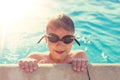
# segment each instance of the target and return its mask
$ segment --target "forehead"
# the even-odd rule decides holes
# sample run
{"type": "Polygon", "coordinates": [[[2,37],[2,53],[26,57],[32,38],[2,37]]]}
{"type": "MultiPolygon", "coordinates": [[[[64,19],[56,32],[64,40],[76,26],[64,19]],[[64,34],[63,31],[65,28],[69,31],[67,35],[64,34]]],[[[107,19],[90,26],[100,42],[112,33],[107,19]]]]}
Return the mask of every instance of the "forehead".
{"type": "Polygon", "coordinates": [[[69,31],[63,28],[64,27],[59,27],[51,26],[53,27],[49,27],[47,30],[47,33],[53,33],[59,35],[71,35],[75,33],[73,31],[69,31]]]}
{"type": "Polygon", "coordinates": [[[54,19],[56,20],[52,19],[54,20],[50,20],[47,25],[46,31],[48,31],[48,29],[55,30],[61,29],[65,30],[69,32],[74,32],[74,26],[72,26],[66,23],[61,20],[57,19],[58,20],[54,19]]]}

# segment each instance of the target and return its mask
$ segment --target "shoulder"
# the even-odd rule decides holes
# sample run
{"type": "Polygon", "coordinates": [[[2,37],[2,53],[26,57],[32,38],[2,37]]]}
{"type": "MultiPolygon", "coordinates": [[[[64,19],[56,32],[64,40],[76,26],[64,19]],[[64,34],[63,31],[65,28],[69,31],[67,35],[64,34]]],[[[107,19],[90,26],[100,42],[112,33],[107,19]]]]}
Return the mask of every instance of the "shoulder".
{"type": "Polygon", "coordinates": [[[45,55],[43,54],[38,52],[35,52],[31,53],[27,56],[30,57],[41,56],[45,55]]]}
{"type": "Polygon", "coordinates": [[[85,51],[81,50],[74,50],[76,51],[72,51],[71,54],[75,55],[76,54],[85,54],[85,51]]]}
{"type": "Polygon", "coordinates": [[[80,50],[75,50],[77,51],[72,51],[71,54],[74,58],[75,57],[87,58],[87,56],[85,52],[86,51],[80,50]]]}
{"type": "Polygon", "coordinates": [[[31,52],[28,56],[28,58],[32,58],[37,60],[38,61],[46,57],[48,54],[46,53],[34,52],[32,54],[31,52]]]}

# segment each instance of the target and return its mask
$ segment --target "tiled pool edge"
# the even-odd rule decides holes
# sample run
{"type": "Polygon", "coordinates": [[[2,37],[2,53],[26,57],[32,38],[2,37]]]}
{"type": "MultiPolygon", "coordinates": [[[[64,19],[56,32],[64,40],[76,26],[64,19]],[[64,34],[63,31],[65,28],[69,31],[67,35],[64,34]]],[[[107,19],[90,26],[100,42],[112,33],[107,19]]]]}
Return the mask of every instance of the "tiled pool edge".
{"type": "Polygon", "coordinates": [[[26,73],[19,68],[17,64],[11,65],[9,64],[5,65],[1,64],[0,67],[0,80],[120,80],[120,64],[89,64],[88,69],[83,72],[79,73],[77,73],[72,70],[70,65],[68,64],[43,64],[39,65],[39,69],[36,71],[32,73],[26,73]]]}

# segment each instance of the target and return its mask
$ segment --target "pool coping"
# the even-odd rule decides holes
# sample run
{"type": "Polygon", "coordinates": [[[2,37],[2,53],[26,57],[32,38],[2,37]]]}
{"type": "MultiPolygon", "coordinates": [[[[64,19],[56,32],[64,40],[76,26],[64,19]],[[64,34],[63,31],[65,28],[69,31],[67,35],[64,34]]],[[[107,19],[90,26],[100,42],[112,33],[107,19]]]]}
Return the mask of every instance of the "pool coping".
{"type": "Polygon", "coordinates": [[[40,64],[38,70],[32,73],[27,73],[20,69],[18,65],[19,64],[0,64],[0,80],[120,80],[120,64],[89,64],[87,69],[85,71],[78,73],[72,70],[71,65],[69,64],[40,64]]]}

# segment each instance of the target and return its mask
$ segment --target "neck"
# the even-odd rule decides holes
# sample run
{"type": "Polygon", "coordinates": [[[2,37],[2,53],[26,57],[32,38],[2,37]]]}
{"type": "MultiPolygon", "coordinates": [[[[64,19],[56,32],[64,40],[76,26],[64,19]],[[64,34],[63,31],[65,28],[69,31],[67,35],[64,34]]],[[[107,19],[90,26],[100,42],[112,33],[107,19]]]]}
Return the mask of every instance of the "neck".
{"type": "Polygon", "coordinates": [[[64,63],[65,59],[65,58],[58,59],[53,55],[50,53],[49,55],[51,60],[56,63],[64,63]]]}

